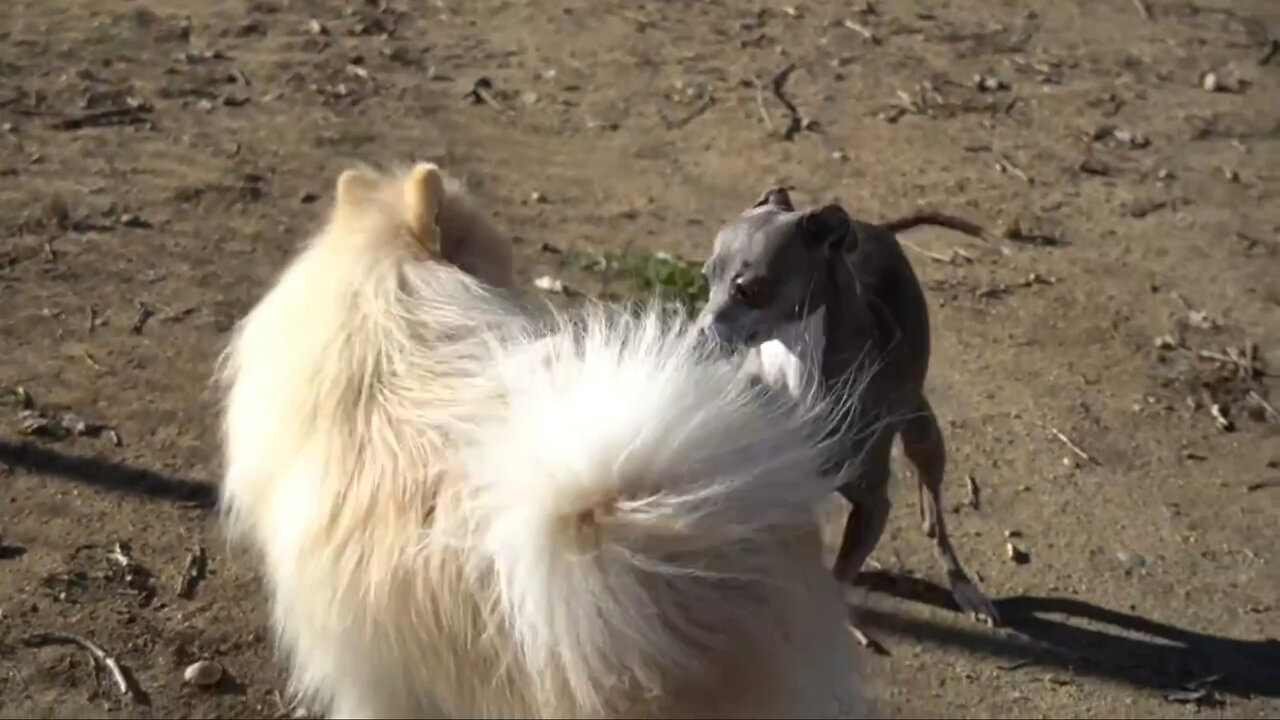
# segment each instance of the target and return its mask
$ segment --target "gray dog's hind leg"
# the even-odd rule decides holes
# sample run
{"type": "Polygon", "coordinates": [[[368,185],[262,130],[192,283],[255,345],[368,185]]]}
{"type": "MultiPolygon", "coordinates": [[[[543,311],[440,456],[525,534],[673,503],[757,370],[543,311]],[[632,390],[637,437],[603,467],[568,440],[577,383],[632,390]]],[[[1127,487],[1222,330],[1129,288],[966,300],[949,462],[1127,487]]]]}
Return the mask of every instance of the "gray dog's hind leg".
{"type": "Polygon", "coordinates": [[[904,424],[901,431],[904,454],[916,469],[919,482],[922,524],[925,532],[933,540],[936,553],[944,565],[953,596],[962,610],[986,619],[993,624],[999,624],[999,618],[993,604],[968,576],[963,568],[949,539],[941,509],[941,484],[945,473],[946,459],[945,443],[935,415],[927,399],[921,396],[917,409],[904,424]]]}
{"type": "MultiPolygon", "coordinates": [[[[833,568],[836,579],[843,584],[852,584],[874,550],[884,531],[891,508],[891,501],[888,495],[889,463],[893,434],[886,433],[869,451],[854,480],[841,487],[840,492],[852,505],[845,526],[842,541],[833,568]]],[[[851,613],[850,630],[860,644],[880,652],[886,652],[881,644],[872,639],[858,626],[856,611],[851,613]]]]}

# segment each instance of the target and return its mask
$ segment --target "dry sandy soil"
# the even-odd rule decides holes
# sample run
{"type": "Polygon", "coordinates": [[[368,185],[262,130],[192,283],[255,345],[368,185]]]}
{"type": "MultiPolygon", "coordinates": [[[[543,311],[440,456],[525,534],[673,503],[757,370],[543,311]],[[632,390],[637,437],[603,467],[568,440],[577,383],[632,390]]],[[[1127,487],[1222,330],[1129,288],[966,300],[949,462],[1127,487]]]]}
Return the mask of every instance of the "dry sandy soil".
{"type": "Polygon", "coordinates": [[[1280,4],[1272,0],[900,0],[752,3],[729,0],[436,0],[432,2],[4,0],[0,19],[0,717],[288,717],[267,636],[260,578],[241,554],[227,552],[210,508],[219,471],[208,374],[228,331],[323,213],[336,174],[354,160],[435,159],[466,176],[521,248],[526,280],[552,274],[595,294],[605,281],[565,259],[623,247],[702,260],[715,229],[772,183],[787,183],[804,204],[838,198],[857,215],[879,220],[923,204],[983,221],[1000,236],[986,243],[931,229],[905,238],[929,294],[936,340],[931,389],[951,446],[946,516],[964,561],[999,602],[1008,627],[990,630],[954,611],[917,518],[914,481],[907,471],[895,482],[896,511],[867,584],[868,625],[891,653],[870,658],[887,711],[902,716],[1270,717],[1280,712],[1280,416],[1280,297],[1280,4]],[[80,648],[31,646],[38,632],[70,632],[99,644],[127,670],[137,698],[128,704],[80,648]],[[182,669],[199,657],[220,662],[226,676],[210,690],[183,685],[182,669]],[[782,92],[799,111],[795,128],[770,79],[794,62],[782,92]]]}

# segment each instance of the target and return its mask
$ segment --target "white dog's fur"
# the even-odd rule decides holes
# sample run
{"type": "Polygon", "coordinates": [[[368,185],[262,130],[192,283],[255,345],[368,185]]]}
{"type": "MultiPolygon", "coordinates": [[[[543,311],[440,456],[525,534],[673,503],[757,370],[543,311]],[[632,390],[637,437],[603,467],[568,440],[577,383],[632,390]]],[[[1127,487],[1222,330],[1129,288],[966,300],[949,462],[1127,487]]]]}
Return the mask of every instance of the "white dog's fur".
{"type": "Polygon", "coordinates": [[[421,163],[405,174],[352,170],[339,177],[332,216],[239,326],[218,371],[225,392],[223,504],[229,531],[258,549],[266,568],[275,634],[290,663],[294,690],[313,705],[343,718],[474,717],[858,717],[866,713],[840,591],[822,563],[814,508],[833,489],[820,479],[820,409],[752,394],[731,362],[704,355],[688,330],[651,312],[636,317],[597,311],[580,318],[540,321],[493,285],[514,286],[510,248],[437,166],[421,163]]]}

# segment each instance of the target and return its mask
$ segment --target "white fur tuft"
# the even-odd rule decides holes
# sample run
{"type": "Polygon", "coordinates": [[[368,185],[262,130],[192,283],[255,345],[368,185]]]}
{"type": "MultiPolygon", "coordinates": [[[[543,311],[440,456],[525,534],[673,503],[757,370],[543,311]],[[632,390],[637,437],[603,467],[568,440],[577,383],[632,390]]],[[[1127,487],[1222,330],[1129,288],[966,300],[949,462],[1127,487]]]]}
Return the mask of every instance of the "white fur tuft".
{"type": "MultiPolygon", "coordinates": [[[[607,704],[613,678],[626,676],[645,693],[659,693],[674,685],[709,683],[707,657],[727,657],[750,648],[765,654],[786,645],[787,622],[765,620],[773,609],[792,605],[786,595],[813,593],[783,568],[814,523],[814,507],[833,489],[819,476],[819,424],[810,409],[754,394],[731,363],[706,357],[688,328],[651,312],[635,317],[595,313],[580,328],[559,331],[534,348],[542,362],[509,351],[498,358],[499,367],[509,367],[506,415],[482,430],[468,458],[469,483],[476,493],[478,536],[496,568],[502,598],[518,643],[533,667],[557,667],[580,704],[604,713],[622,711],[607,704]]],[[[553,695],[561,678],[547,672],[542,694],[553,695]]],[[[798,670],[813,661],[795,658],[798,670]]],[[[811,566],[817,556],[798,561],[811,566]]]]}

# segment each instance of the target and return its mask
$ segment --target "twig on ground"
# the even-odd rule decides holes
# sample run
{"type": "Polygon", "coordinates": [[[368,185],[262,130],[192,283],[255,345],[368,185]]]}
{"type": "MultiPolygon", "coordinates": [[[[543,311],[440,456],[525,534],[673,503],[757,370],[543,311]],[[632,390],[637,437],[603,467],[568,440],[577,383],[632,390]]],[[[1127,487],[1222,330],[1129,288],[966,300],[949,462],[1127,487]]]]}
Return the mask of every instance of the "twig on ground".
{"type": "Polygon", "coordinates": [[[1209,405],[1209,411],[1219,429],[1224,432],[1232,432],[1235,428],[1234,424],[1226,414],[1226,411],[1220,403],[1214,402],[1209,405]]]}
{"type": "Polygon", "coordinates": [[[139,124],[147,121],[147,116],[151,111],[151,106],[144,103],[122,106],[83,113],[63,118],[51,124],[52,129],[69,131],[93,127],[139,124]]]}
{"type": "Polygon", "coordinates": [[[469,91],[463,95],[475,104],[487,104],[503,114],[507,114],[510,111],[492,95],[494,87],[492,80],[488,77],[482,76],[475,81],[469,91]]]}
{"type": "Polygon", "coordinates": [[[1085,451],[1061,431],[1053,426],[1041,425],[1065,445],[1070,450],[1080,458],[1089,463],[1100,466],[1103,464],[1085,451]]]}
{"type": "Polygon", "coordinates": [[[751,79],[755,87],[755,95],[757,107],[760,115],[769,133],[774,133],[774,124],[765,104],[763,85],[759,79],[753,76],[751,79]]]}
{"type": "Polygon", "coordinates": [[[1267,417],[1273,422],[1280,423],[1280,412],[1263,398],[1256,390],[1248,390],[1248,398],[1261,407],[1264,411],[1267,417]]]}
{"type": "Polygon", "coordinates": [[[206,550],[202,545],[198,545],[188,556],[180,585],[177,593],[180,598],[190,599],[194,596],[199,584],[206,576],[208,562],[206,550]]]}
{"type": "Polygon", "coordinates": [[[1011,160],[1007,155],[1001,153],[997,155],[997,167],[1002,172],[1006,172],[1014,175],[1028,184],[1034,184],[1030,177],[1011,160]]]}
{"type": "Polygon", "coordinates": [[[1138,12],[1144,20],[1150,21],[1152,18],[1149,8],[1144,0],[1132,0],[1138,12]]]}
{"type": "Polygon", "coordinates": [[[880,39],[876,36],[872,30],[861,24],[851,20],[845,19],[841,24],[845,27],[863,36],[869,42],[874,45],[880,45],[880,39]]]}
{"type": "Polygon", "coordinates": [[[801,113],[792,101],[786,97],[784,88],[787,81],[798,67],[794,62],[789,64],[773,76],[770,83],[772,94],[787,109],[789,116],[788,125],[784,128],[782,136],[784,140],[790,141],[798,134],[805,129],[806,123],[801,113]]]}
{"type": "Polygon", "coordinates": [[[905,240],[899,239],[900,244],[918,253],[935,261],[950,264],[954,264],[954,256],[950,257],[929,251],[922,248],[909,241],[905,240]]]}
{"type": "Polygon", "coordinates": [[[155,315],[155,310],[147,304],[141,301],[135,301],[138,308],[138,314],[130,330],[135,334],[141,334],[148,320],[155,315]]]}
{"type": "Polygon", "coordinates": [[[29,635],[23,641],[26,646],[35,648],[59,645],[75,645],[88,652],[97,666],[106,670],[120,695],[130,701],[139,704],[145,704],[139,690],[130,681],[119,662],[99,645],[81,636],[63,632],[43,632],[29,635]]]}
{"type": "Polygon", "coordinates": [[[673,130],[683,128],[699,117],[707,112],[715,103],[714,96],[707,95],[693,110],[683,116],[673,120],[669,119],[665,119],[665,125],[668,130],[673,130]]]}

